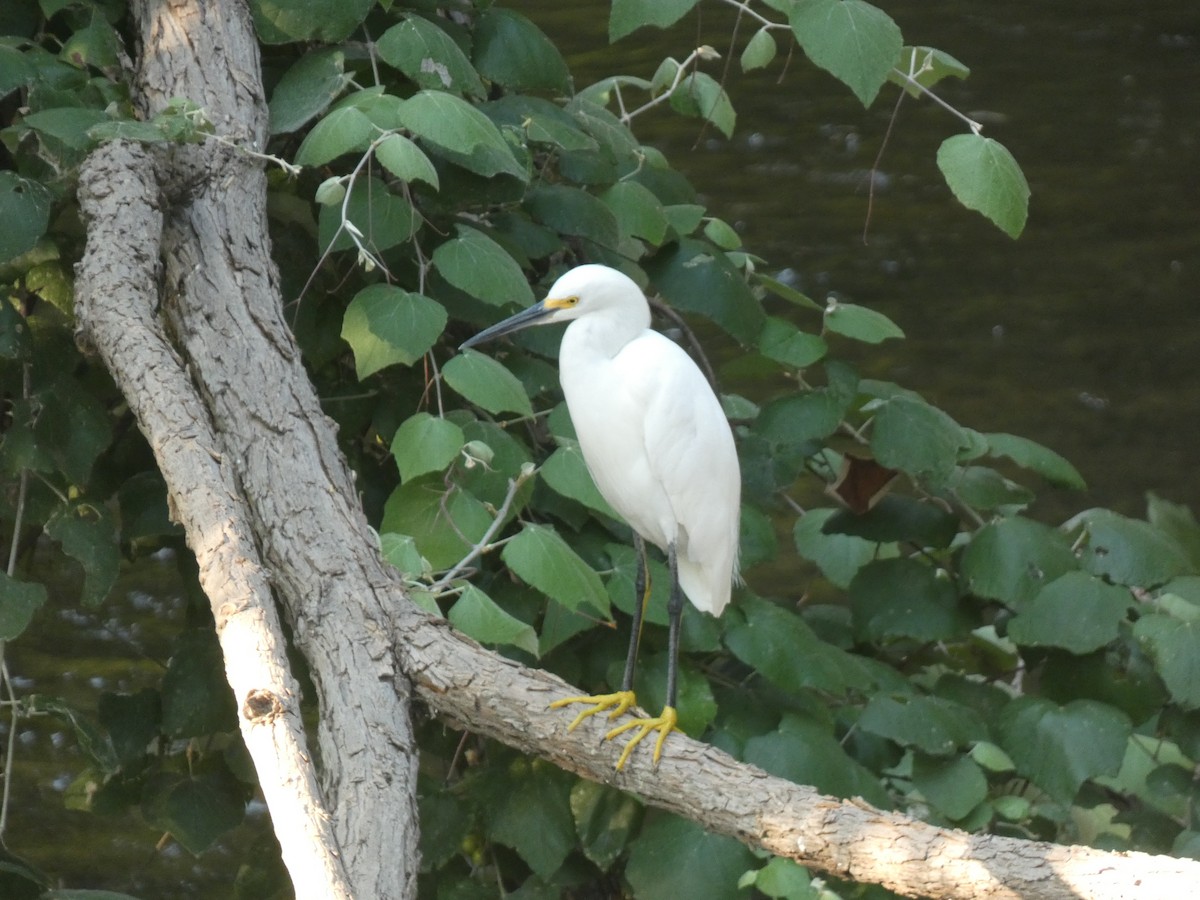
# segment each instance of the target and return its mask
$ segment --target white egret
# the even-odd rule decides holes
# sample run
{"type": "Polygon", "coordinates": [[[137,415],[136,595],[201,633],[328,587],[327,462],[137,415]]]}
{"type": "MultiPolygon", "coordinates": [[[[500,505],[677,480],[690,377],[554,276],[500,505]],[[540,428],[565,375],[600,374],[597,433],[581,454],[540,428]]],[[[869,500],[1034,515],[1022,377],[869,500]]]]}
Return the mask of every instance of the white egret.
{"type": "Polygon", "coordinates": [[[666,554],[671,576],[666,704],[660,716],[634,719],[607,732],[606,740],[636,729],[616,764],[621,769],[636,745],[652,732],[658,731],[653,760],[658,763],[668,733],[677,729],[677,677],[680,622],[684,593],[697,609],[719,617],[728,603],[737,571],[740,495],[740,474],[732,432],[715,394],[695,362],[674,342],[650,328],[650,310],[644,295],[633,280],[615,269],[595,264],[575,267],[558,279],[544,300],[476,335],[462,345],[462,349],[529,326],[570,321],[561,342],[559,362],[561,385],[586,465],[604,499],[632,526],[639,563],[631,638],[620,691],[611,694],[565,698],[550,704],[553,709],[576,703],[589,704],[568,727],[571,731],[587,717],[608,710],[612,720],[636,704],[633,683],[642,618],[650,593],[645,541],[657,546],[666,554]]]}

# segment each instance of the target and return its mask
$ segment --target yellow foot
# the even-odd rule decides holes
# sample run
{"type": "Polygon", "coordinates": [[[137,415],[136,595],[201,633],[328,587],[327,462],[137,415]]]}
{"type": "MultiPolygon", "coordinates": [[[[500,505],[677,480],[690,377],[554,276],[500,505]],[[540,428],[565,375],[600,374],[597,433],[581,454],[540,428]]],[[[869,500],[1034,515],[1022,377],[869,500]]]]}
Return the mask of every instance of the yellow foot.
{"type": "Polygon", "coordinates": [[[665,740],[672,731],[680,731],[677,724],[678,716],[674,707],[666,706],[660,716],[655,718],[640,718],[616,727],[606,734],[605,739],[609,740],[625,732],[636,729],[637,733],[628,742],[616,764],[616,769],[621,770],[635,747],[653,731],[658,731],[652,762],[657,766],[661,756],[665,740]]]}
{"type": "Polygon", "coordinates": [[[587,718],[607,710],[612,710],[607,714],[610,720],[617,718],[625,712],[637,702],[633,691],[619,691],[614,693],[603,695],[569,697],[551,702],[549,709],[556,709],[577,703],[593,704],[591,708],[580,711],[576,717],[568,727],[568,731],[572,731],[587,718]]]}

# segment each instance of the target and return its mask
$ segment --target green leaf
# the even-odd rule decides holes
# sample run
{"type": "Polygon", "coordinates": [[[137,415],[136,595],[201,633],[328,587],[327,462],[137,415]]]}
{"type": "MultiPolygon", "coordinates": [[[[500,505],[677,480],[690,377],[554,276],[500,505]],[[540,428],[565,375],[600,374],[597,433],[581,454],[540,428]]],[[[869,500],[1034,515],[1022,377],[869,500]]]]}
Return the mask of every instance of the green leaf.
{"type": "Polygon", "coordinates": [[[524,182],[528,180],[528,173],[515,157],[507,142],[493,122],[477,109],[458,97],[442,91],[424,90],[405,101],[400,110],[401,125],[452,162],[486,177],[502,174],[514,176],[524,182]]]}
{"type": "Polygon", "coordinates": [[[711,123],[728,138],[732,137],[736,123],[736,115],[731,102],[720,82],[703,72],[693,72],[681,80],[671,95],[670,102],[673,109],[685,115],[701,118],[711,123]]]}
{"type": "Polygon", "coordinates": [[[1071,571],[1046,584],[1008,625],[1007,636],[1020,645],[1061,647],[1073,653],[1080,655],[1099,649],[1116,639],[1134,601],[1128,589],[1108,583],[1085,572],[1071,571]]]}
{"type": "Polygon", "coordinates": [[[929,490],[936,491],[945,486],[953,473],[961,450],[970,446],[970,441],[964,430],[945,413],[918,399],[901,395],[884,402],[877,410],[871,433],[870,446],[876,461],[884,467],[905,472],[929,490]]]}
{"type": "Polygon", "coordinates": [[[295,156],[295,164],[303,166],[321,166],[344,154],[352,152],[359,153],[366,150],[377,131],[370,119],[360,110],[351,106],[335,109],[319,121],[306,135],[295,156]]]}
{"type": "Polygon", "coordinates": [[[1200,526],[1190,508],[1185,505],[1170,502],[1152,492],[1147,495],[1147,519],[1151,525],[1170,538],[1181,548],[1187,557],[1192,571],[1200,571],[1200,526]]]}
{"type": "Polygon", "coordinates": [[[425,412],[419,412],[402,423],[392,440],[390,450],[397,463],[402,482],[430,472],[442,471],[457,458],[467,440],[459,426],[442,417],[437,417],[425,412]]]}
{"type": "Polygon", "coordinates": [[[462,593],[449,612],[447,618],[453,626],[478,642],[490,645],[513,645],[536,657],[538,653],[538,637],[532,626],[516,618],[504,610],[482,591],[468,583],[464,583],[462,593]]]}
{"type": "Polygon", "coordinates": [[[510,10],[492,6],[479,16],[474,31],[474,62],[479,72],[484,78],[515,91],[544,91],[568,92],[569,73],[563,57],[551,41],[525,16],[510,10]]]}
{"type": "Polygon", "coordinates": [[[641,238],[655,246],[661,245],[666,238],[670,226],[662,204],[650,190],[641,184],[633,181],[619,181],[602,194],[600,198],[615,216],[620,234],[641,238]]]}
{"type": "Polygon", "coordinates": [[[86,484],[91,477],[95,461],[109,446],[112,440],[112,425],[109,412],[95,395],[66,380],[61,380],[48,390],[40,394],[39,399],[43,405],[34,428],[39,447],[44,448],[57,467],[75,484],[86,484]]]}
{"type": "Polygon", "coordinates": [[[25,179],[11,171],[0,171],[0,221],[4,221],[4,227],[0,229],[0,264],[4,264],[32,249],[48,228],[52,199],[50,192],[38,182],[25,179]]]}
{"type": "Polygon", "coordinates": [[[574,235],[591,241],[603,248],[616,249],[619,244],[619,233],[616,217],[600,199],[584,190],[566,185],[542,185],[528,192],[525,199],[525,207],[534,219],[565,235],[574,235]]]}
{"type": "Polygon", "coordinates": [[[236,730],[237,714],[234,698],[226,679],[222,650],[214,630],[210,627],[190,627],[181,632],[173,644],[170,660],[162,680],[162,731],[173,738],[203,737],[218,732],[236,730]]]}
{"type": "Polygon", "coordinates": [[[512,303],[528,306],[534,302],[534,295],[519,264],[502,246],[482,232],[464,225],[457,225],[457,236],[440,244],[433,253],[432,260],[434,267],[451,285],[491,305],[499,306],[512,303]]]}
{"type": "Polygon", "coordinates": [[[706,242],[685,237],[667,248],[645,263],[645,268],[653,283],[675,309],[697,313],[710,319],[743,343],[750,344],[761,334],[765,317],[761,306],[750,290],[743,276],[729,261],[726,255],[706,242]]]}
{"type": "Polygon", "coordinates": [[[530,523],[525,525],[520,533],[506,544],[501,557],[510,570],[528,584],[574,612],[585,604],[601,615],[609,615],[609,598],[597,573],[550,527],[530,523]]]}
{"type": "Polygon", "coordinates": [[[373,284],[359,291],[348,306],[343,321],[341,335],[354,352],[357,377],[362,380],[387,366],[395,364],[412,365],[428,351],[441,334],[447,322],[447,313],[441,305],[427,297],[385,284],[373,284]]]}
{"type": "Polygon", "coordinates": [[[902,87],[911,96],[919,98],[924,93],[920,88],[929,88],[945,78],[950,77],[965,79],[969,74],[969,69],[958,60],[949,54],[933,48],[921,46],[913,47],[905,45],[895,68],[909,77],[903,77],[895,72],[890,72],[887,77],[889,81],[902,87]],[[914,86],[910,80],[919,86],[914,86]]]}
{"type": "Polygon", "coordinates": [[[420,148],[406,137],[398,134],[391,134],[376,146],[375,155],[379,162],[394,176],[406,182],[423,181],[437,190],[440,186],[438,174],[432,163],[420,148]]]}
{"type": "Polygon", "coordinates": [[[494,121],[525,133],[528,141],[551,145],[567,151],[597,151],[600,145],[582,129],[576,119],[561,107],[540,97],[516,94],[508,94],[486,103],[481,109],[494,121]]]}
{"type": "Polygon", "coordinates": [[[742,71],[747,72],[768,66],[773,60],[777,52],[777,45],[768,28],[764,27],[758,30],[746,44],[740,57],[742,71]]]}
{"type": "Polygon", "coordinates": [[[384,62],[400,71],[420,88],[445,91],[481,98],[487,94],[483,84],[470,61],[459,46],[442,28],[430,21],[415,15],[410,15],[402,22],[386,30],[376,43],[376,49],[384,62]]]}
{"type": "Polygon", "coordinates": [[[574,824],[570,807],[570,786],[573,779],[565,773],[539,761],[521,767],[516,775],[498,784],[502,789],[497,797],[488,830],[491,839],[514,849],[531,869],[543,878],[548,878],[558,870],[575,845],[574,824]]]}
{"type": "Polygon", "coordinates": [[[752,884],[755,889],[773,900],[821,900],[821,892],[813,886],[811,877],[807,869],[790,859],[783,857],[772,857],[764,867],[743,877],[739,885],[746,888],[752,884]]]}
{"type": "Polygon", "coordinates": [[[918,753],[913,760],[913,784],[930,804],[952,820],[961,820],[988,797],[988,782],[980,767],[969,757],[954,757],[950,759],[932,758],[918,753]]]}
{"type": "Polygon", "coordinates": [[[28,626],[34,614],[46,602],[47,594],[45,586],[39,583],[25,582],[9,576],[0,569],[0,641],[10,641],[20,636],[28,626]]]}
{"type": "Polygon", "coordinates": [[[802,557],[815,563],[828,580],[840,588],[847,588],[860,569],[879,554],[879,543],[858,537],[826,532],[824,526],[837,511],[830,509],[814,509],[799,518],[794,526],[793,534],[796,550],[802,557]]]}
{"type": "Polygon", "coordinates": [[[135,694],[101,693],[98,705],[98,717],[101,725],[108,733],[114,749],[124,767],[135,767],[140,765],[152,748],[155,740],[162,732],[162,707],[161,696],[157,690],[146,688],[135,694]]]}
{"type": "Polygon", "coordinates": [[[192,777],[162,774],[148,784],[143,794],[142,810],[147,819],[156,827],[169,832],[188,852],[198,855],[209,849],[223,835],[241,823],[244,816],[245,800],[241,786],[228,771],[217,771],[192,777]]]}
{"type": "Polygon", "coordinates": [[[959,748],[988,737],[987,726],[975,711],[958,703],[936,697],[875,695],[869,702],[859,717],[857,727],[906,747],[911,747],[930,755],[947,756],[959,748]]]}
{"type": "Polygon", "coordinates": [[[806,54],[813,63],[829,72],[848,86],[865,106],[870,106],[900,56],[903,44],[900,30],[885,12],[861,0],[808,0],[792,5],[789,20],[793,33],[806,54]]]}
{"type": "MultiPolygon", "coordinates": [[[[404,197],[390,191],[380,178],[358,178],[353,188],[346,209],[346,220],[361,232],[363,244],[377,251],[383,251],[409,240],[415,233],[420,224],[411,203],[404,197]]],[[[326,206],[321,208],[319,216],[319,243],[322,248],[331,246],[332,251],[348,250],[356,246],[345,229],[339,230],[341,223],[341,207],[326,206]]]]}
{"type": "Polygon", "coordinates": [[[848,689],[863,689],[872,685],[874,680],[867,666],[858,658],[822,641],[802,618],[767,601],[746,596],[738,605],[745,615],[744,622],[733,624],[727,628],[724,638],[726,644],[736,657],[774,684],[788,691],[810,688],[837,694],[848,689]]]}
{"type": "Polygon", "coordinates": [[[72,150],[81,151],[88,149],[94,142],[88,133],[95,126],[110,120],[104,111],[91,108],[70,106],[51,108],[24,116],[22,124],[44,136],[51,138],[72,150]]]}
{"type": "Polygon", "coordinates": [[[1010,152],[997,141],[977,134],[955,135],[943,141],[937,155],[938,166],[955,197],[966,207],[981,213],[1012,238],[1018,237],[1024,229],[1028,213],[1029,186],[1018,164],[1010,152]]]}
{"type": "Polygon", "coordinates": [[[570,806],[581,848],[585,856],[602,870],[608,870],[621,855],[641,822],[642,806],[630,795],[611,787],[580,779],[571,789],[570,806]]]}
{"type": "Polygon", "coordinates": [[[441,474],[433,474],[402,483],[389,497],[385,504],[380,531],[412,536],[419,552],[435,571],[448,569],[460,561],[485,534],[493,518],[484,504],[465,490],[457,488],[446,491],[441,474]]]}
{"type": "Polygon", "coordinates": [[[1027,438],[1003,433],[989,433],[984,435],[990,455],[1009,458],[1018,465],[1042,476],[1056,486],[1079,490],[1084,490],[1086,485],[1082,477],[1071,463],[1055,452],[1027,438]]]}
{"type": "Polygon", "coordinates": [[[270,130],[272,135],[293,132],[324,111],[341,92],[349,81],[344,69],[345,55],[340,48],[323,48],[311,52],[300,58],[282,77],[274,89],[269,105],[270,130]]]}
{"type": "Polygon", "coordinates": [[[649,819],[631,850],[625,876],[639,900],[676,900],[681,897],[703,897],[707,900],[733,900],[739,896],[738,881],[741,874],[752,865],[753,858],[747,848],[732,838],[709,833],[696,823],[669,814],[658,814],[649,819]]]}
{"type": "Polygon", "coordinates": [[[1082,527],[1086,540],[1082,547],[1082,563],[1085,570],[1121,584],[1145,588],[1162,584],[1174,577],[1191,571],[1186,551],[1170,536],[1147,522],[1131,519],[1106,509],[1091,509],[1077,514],[1062,527],[1071,533],[1082,527]]]}
{"type": "Polygon", "coordinates": [[[608,29],[610,44],[640,28],[646,26],[665,28],[675,23],[690,11],[700,0],[613,0],[608,29]]]}
{"type": "Polygon", "coordinates": [[[340,42],[346,39],[363,21],[375,4],[373,0],[251,0],[250,6],[257,34],[264,43],[273,44],[304,41],[340,42]]]}
{"type": "Polygon", "coordinates": [[[1134,636],[1145,648],[1155,663],[1155,667],[1176,702],[1188,709],[1200,708],[1200,621],[1179,619],[1169,615],[1149,614],[1139,619],[1134,627],[1134,636]]]}
{"type": "Polygon", "coordinates": [[[1132,730],[1128,717],[1111,706],[1091,700],[1078,700],[1061,707],[1041,698],[1020,696],[1005,707],[1000,716],[1001,745],[1017,765],[1019,772],[1060,801],[1071,802],[1085,780],[1099,776],[1117,774],[1132,730]]]}
{"type": "Polygon", "coordinates": [[[837,534],[863,538],[869,541],[883,543],[904,541],[924,547],[948,548],[959,532],[959,516],[937,503],[895,494],[887,494],[865,513],[859,514],[844,509],[835,511],[822,526],[823,533],[829,535],[837,534]]]}
{"type": "Polygon", "coordinates": [[[120,561],[115,523],[107,509],[80,503],[70,507],[54,515],[45,525],[46,535],[60,543],[64,552],[79,562],[85,572],[81,600],[84,606],[96,606],[107,596],[119,573],[120,561]]]}
{"type": "Polygon", "coordinates": [[[890,338],[905,338],[903,331],[885,315],[870,309],[855,304],[831,301],[825,309],[823,322],[826,330],[857,340],[869,343],[879,343],[890,338]]]}
{"type": "Polygon", "coordinates": [[[616,513],[600,494],[587,468],[577,444],[560,446],[540,467],[539,474],[543,481],[555,492],[578,502],[610,518],[620,520],[620,516],[616,513]]]}
{"type": "Polygon", "coordinates": [[[905,637],[923,641],[949,640],[966,628],[965,617],[958,607],[957,593],[952,582],[940,576],[933,567],[909,558],[873,560],[862,567],[849,585],[849,590],[856,631],[863,639],[883,641],[905,637]]]}
{"type": "Polygon", "coordinates": [[[1048,584],[1068,572],[1078,569],[1078,562],[1065,535],[1041,523],[1020,517],[1014,517],[987,524],[977,531],[963,552],[960,569],[969,590],[978,596],[997,600],[1017,609],[1022,609],[1048,584]]]}
{"type": "Polygon", "coordinates": [[[840,741],[836,739],[827,726],[791,713],[785,713],[777,731],[754,737],[746,742],[744,760],[772,774],[799,784],[810,785],[822,793],[845,798],[861,797],[873,805],[886,809],[893,805],[877,776],[848,754],[840,741]]]}
{"type": "Polygon", "coordinates": [[[468,350],[449,360],[442,369],[442,375],[448,385],[467,400],[492,413],[511,412],[526,416],[533,416],[532,405],[520,381],[505,367],[491,358],[472,350],[468,350]]]}
{"type": "Polygon", "coordinates": [[[802,369],[814,364],[825,356],[828,348],[824,340],[818,336],[802,332],[785,319],[768,316],[758,340],[759,351],[765,356],[790,367],[802,369]]]}

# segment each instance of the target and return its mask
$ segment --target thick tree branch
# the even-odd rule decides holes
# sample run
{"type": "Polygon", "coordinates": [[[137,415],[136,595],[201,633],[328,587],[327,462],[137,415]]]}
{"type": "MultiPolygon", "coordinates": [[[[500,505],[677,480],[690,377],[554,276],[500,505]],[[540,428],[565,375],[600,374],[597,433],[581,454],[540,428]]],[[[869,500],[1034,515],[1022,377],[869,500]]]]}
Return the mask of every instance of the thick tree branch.
{"type": "Polygon", "coordinates": [[[88,228],[87,251],[77,270],[77,314],[80,337],[100,355],[128,402],[155,455],[173,501],[174,516],[182,524],[198,562],[200,583],[210,599],[229,681],[237,700],[240,730],[258,772],[286,864],[302,898],[304,885],[312,885],[312,898],[351,897],[307,750],[299,706],[300,692],[288,664],[285,641],[265,571],[248,525],[248,514],[228,462],[183,363],[167,339],[155,314],[162,219],[152,159],[137,145],[108,144],[91,155],[80,174],[79,200],[88,228]]]}

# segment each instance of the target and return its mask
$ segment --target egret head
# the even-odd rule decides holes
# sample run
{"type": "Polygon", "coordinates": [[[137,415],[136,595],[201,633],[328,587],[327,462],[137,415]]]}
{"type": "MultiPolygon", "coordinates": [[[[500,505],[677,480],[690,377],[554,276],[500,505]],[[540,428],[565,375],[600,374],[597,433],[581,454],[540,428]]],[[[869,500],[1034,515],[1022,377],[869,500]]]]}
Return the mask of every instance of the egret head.
{"type": "Polygon", "coordinates": [[[603,265],[589,264],[576,267],[563,274],[554,284],[544,300],[486,329],[463,343],[459,349],[466,349],[496,337],[532,326],[570,321],[595,313],[607,313],[619,316],[640,328],[649,327],[649,308],[642,291],[632,279],[617,270],[603,265]]]}

